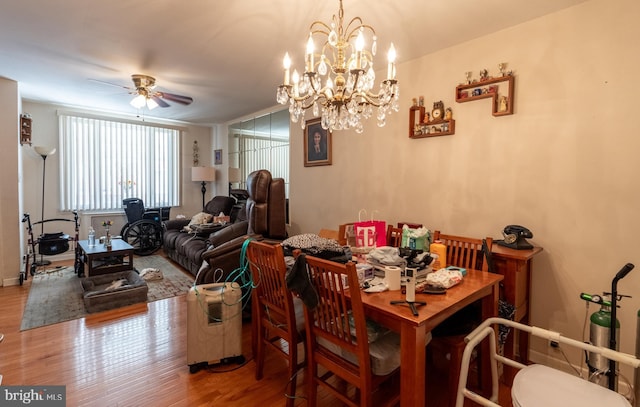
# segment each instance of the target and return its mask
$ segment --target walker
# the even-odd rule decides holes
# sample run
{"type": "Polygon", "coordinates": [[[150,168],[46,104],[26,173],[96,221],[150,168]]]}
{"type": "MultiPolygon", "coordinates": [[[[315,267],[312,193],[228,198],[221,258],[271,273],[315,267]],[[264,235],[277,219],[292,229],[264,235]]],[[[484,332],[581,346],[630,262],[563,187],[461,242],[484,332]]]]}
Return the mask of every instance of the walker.
{"type": "Polygon", "coordinates": [[[586,351],[601,355],[613,361],[630,365],[637,369],[640,365],[640,360],[634,356],[599,346],[595,346],[565,337],[558,333],[541,328],[526,325],[502,318],[489,318],[464,339],[467,343],[463,355],[456,403],[456,407],[463,407],[465,397],[483,406],[499,407],[498,400],[498,375],[497,362],[520,369],[515,378],[512,387],[512,402],[515,407],[559,407],[583,405],[598,405],[610,407],[631,407],[630,403],[620,394],[591,382],[546,366],[535,364],[527,366],[516,361],[499,355],[496,351],[495,325],[504,325],[527,332],[532,335],[562,344],[578,347],[586,351]],[[475,347],[489,335],[490,362],[492,381],[492,394],[490,400],[466,388],[471,355],[475,347]]]}

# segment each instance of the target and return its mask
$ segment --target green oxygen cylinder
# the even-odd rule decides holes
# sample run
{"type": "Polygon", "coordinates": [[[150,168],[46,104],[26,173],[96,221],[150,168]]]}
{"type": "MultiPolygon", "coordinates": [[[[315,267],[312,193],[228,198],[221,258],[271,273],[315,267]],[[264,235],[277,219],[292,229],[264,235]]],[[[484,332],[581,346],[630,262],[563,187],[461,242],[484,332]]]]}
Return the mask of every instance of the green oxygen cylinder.
{"type": "MultiPolygon", "coordinates": [[[[611,314],[610,307],[606,305],[602,305],[599,311],[593,313],[590,318],[590,340],[592,345],[608,348],[610,339],[609,330],[611,323],[611,314]]],[[[589,369],[589,380],[608,389],[608,378],[607,374],[609,367],[609,360],[603,356],[589,351],[587,364],[589,369]]],[[[619,333],[620,325],[619,320],[616,319],[616,337],[619,337],[619,333]]],[[[615,347],[619,348],[618,342],[615,347]]],[[[617,391],[617,381],[615,387],[617,391]]]]}

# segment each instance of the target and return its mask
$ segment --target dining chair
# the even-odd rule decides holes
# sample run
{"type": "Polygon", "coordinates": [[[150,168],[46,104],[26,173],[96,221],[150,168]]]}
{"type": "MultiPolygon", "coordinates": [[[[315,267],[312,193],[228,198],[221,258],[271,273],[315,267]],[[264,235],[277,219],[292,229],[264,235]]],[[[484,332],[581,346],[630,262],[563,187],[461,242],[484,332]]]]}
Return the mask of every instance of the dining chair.
{"type": "MultiPolygon", "coordinates": [[[[479,303],[474,303],[462,309],[435,328],[432,332],[433,338],[427,349],[431,355],[438,354],[447,356],[449,369],[448,382],[449,405],[454,407],[460,372],[460,368],[465,345],[464,337],[481,323],[481,311],[479,303]]],[[[446,247],[446,266],[453,266],[473,270],[489,271],[489,262],[486,257],[485,250],[490,254],[493,240],[490,236],[483,239],[442,234],[437,229],[434,233],[434,241],[441,241],[446,247]]],[[[475,357],[477,374],[478,386],[481,380],[480,369],[480,360],[475,357]]]]}
{"type": "Polygon", "coordinates": [[[359,287],[355,263],[338,263],[306,255],[305,258],[308,269],[310,282],[318,293],[319,302],[315,308],[304,307],[305,318],[307,370],[307,397],[309,406],[317,406],[318,385],[348,406],[367,406],[378,405],[391,406],[400,402],[399,380],[390,380],[398,377],[400,361],[400,344],[399,335],[390,331],[373,334],[371,328],[366,321],[359,289],[350,290],[346,287],[359,287]],[[381,386],[384,382],[392,385],[381,386]]]}
{"type": "Polygon", "coordinates": [[[339,232],[336,230],[326,229],[322,228],[318,233],[318,236],[329,239],[332,239],[338,241],[339,239],[339,232]]]}
{"type": "Polygon", "coordinates": [[[410,222],[397,222],[397,227],[399,228],[403,228],[404,225],[408,225],[406,226],[410,228],[413,229],[423,228],[423,224],[410,222]]]}
{"type": "Polygon", "coordinates": [[[255,376],[257,381],[263,377],[263,371],[266,348],[274,349],[287,360],[288,364],[287,406],[292,407],[295,400],[296,388],[296,373],[304,365],[304,360],[298,361],[298,344],[304,341],[304,332],[303,307],[301,301],[293,296],[286,286],[285,276],[287,270],[282,244],[269,244],[253,240],[248,245],[247,252],[254,288],[252,292],[252,344],[256,365],[255,376]]]}
{"type": "Polygon", "coordinates": [[[388,225],[387,229],[386,238],[387,246],[396,247],[400,247],[402,243],[403,232],[402,228],[395,227],[392,225],[388,225]]]}

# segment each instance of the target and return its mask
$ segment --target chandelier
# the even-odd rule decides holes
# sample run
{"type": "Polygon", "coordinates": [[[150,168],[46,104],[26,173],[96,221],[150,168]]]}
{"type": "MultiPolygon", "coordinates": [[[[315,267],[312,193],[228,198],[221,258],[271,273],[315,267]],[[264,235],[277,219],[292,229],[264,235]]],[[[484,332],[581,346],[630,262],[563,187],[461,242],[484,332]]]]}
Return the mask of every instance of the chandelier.
{"type": "Polygon", "coordinates": [[[381,82],[379,90],[374,92],[375,75],[373,61],[377,47],[375,30],[370,26],[363,23],[361,17],[355,17],[344,27],[344,16],[342,0],[340,0],[339,14],[334,14],[330,25],[320,21],[315,21],[311,24],[305,57],[305,68],[302,78],[296,69],[290,74],[291,61],[288,52],[284,58],[284,83],[277,88],[277,101],[281,104],[288,104],[292,122],[300,121],[301,127],[305,127],[305,111],[311,108],[315,117],[321,115],[321,124],[324,129],[337,130],[354,128],[357,133],[363,133],[362,120],[372,116],[375,107],[378,126],[384,126],[386,115],[399,110],[398,98],[399,94],[395,64],[396,52],[392,43],[388,52],[388,66],[386,79],[381,82]],[[320,37],[321,53],[316,53],[314,39],[320,37]],[[371,41],[371,49],[365,49],[365,36],[371,41]]]}

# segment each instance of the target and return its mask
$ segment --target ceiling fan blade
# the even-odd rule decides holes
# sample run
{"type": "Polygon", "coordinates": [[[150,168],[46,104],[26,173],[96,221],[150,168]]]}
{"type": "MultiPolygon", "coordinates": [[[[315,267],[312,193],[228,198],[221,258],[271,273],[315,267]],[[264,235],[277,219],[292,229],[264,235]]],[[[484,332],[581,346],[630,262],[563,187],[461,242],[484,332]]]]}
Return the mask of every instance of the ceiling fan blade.
{"type": "Polygon", "coordinates": [[[186,96],[179,95],[163,92],[157,92],[157,93],[160,97],[165,99],[171,101],[182,104],[187,105],[191,104],[193,102],[193,98],[186,96]]]}
{"type": "Polygon", "coordinates": [[[94,79],[89,78],[88,80],[94,82],[101,84],[112,86],[129,90],[133,90],[135,89],[127,86],[125,86],[105,81],[94,79]]]}
{"type": "Polygon", "coordinates": [[[169,107],[171,106],[159,97],[154,95],[155,96],[151,96],[151,99],[155,101],[159,106],[163,108],[169,107]]]}

